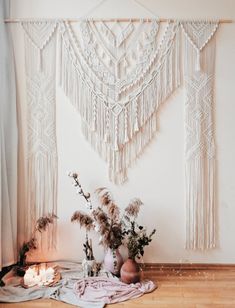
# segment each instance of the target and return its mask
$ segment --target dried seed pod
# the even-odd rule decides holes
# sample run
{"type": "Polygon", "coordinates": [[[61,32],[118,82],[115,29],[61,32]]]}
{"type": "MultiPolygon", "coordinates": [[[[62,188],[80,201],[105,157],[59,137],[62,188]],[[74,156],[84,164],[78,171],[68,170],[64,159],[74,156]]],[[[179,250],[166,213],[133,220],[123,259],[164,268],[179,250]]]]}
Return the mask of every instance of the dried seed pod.
{"type": "Polygon", "coordinates": [[[90,194],[89,192],[88,192],[84,194],[85,198],[89,199],[91,195],[90,194]]]}

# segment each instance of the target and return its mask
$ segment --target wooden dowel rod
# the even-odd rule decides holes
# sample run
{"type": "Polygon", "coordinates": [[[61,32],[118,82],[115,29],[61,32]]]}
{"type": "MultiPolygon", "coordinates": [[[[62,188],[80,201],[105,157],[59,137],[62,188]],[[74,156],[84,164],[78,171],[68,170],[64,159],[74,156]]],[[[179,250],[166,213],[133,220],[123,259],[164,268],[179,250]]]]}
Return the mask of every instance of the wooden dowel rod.
{"type": "MultiPolygon", "coordinates": [[[[97,18],[90,18],[86,19],[78,18],[70,19],[72,18],[52,18],[54,19],[48,18],[18,18],[14,18],[12,19],[5,19],[5,23],[18,23],[28,21],[33,21],[37,22],[44,21],[52,21],[61,20],[71,22],[78,22],[84,20],[92,20],[96,22],[102,21],[105,22],[113,22],[117,21],[122,22],[130,22],[128,21],[137,22],[141,20],[142,20],[146,22],[149,22],[155,19],[151,18],[111,18],[107,19],[97,18]]],[[[173,21],[175,20],[184,21],[184,19],[160,18],[159,21],[162,22],[173,21]]],[[[219,23],[232,23],[235,21],[228,19],[222,19],[217,21],[219,21],[219,23]]],[[[197,21],[203,21],[203,19],[191,19],[197,21]]],[[[185,21],[190,21],[190,19],[186,19],[185,21]]]]}

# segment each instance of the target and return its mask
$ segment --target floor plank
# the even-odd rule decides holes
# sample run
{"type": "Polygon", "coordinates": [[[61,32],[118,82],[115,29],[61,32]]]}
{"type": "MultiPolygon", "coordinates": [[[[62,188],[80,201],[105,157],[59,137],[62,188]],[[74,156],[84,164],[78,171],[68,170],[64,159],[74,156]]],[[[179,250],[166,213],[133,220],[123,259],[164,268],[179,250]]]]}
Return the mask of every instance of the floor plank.
{"type": "MultiPolygon", "coordinates": [[[[167,307],[174,308],[202,308],[213,307],[218,308],[231,307],[235,307],[235,269],[182,269],[166,268],[168,269],[161,268],[163,269],[146,269],[144,273],[144,278],[152,280],[157,283],[158,287],[154,292],[145,295],[140,298],[113,305],[109,305],[106,307],[129,308],[137,308],[142,307],[153,308],[158,307],[163,308],[167,307]]],[[[27,302],[14,304],[0,304],[0,308],[67,308],[73,306],[52,300],[36,300],[27,302]]]]}

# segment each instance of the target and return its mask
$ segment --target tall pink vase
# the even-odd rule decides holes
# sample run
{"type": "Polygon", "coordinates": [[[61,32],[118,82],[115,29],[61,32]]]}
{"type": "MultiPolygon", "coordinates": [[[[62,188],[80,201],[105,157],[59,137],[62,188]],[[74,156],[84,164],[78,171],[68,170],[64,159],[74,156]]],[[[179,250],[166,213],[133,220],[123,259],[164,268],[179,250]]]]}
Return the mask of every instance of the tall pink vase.
{"type": "Polygon", "coordinates": [[[123,259],[118,249],[112,249],[108,248],[105,255],[104,260],[104,268],[115,275],[119,276],[121,267],[123,264],[123,259]]]}

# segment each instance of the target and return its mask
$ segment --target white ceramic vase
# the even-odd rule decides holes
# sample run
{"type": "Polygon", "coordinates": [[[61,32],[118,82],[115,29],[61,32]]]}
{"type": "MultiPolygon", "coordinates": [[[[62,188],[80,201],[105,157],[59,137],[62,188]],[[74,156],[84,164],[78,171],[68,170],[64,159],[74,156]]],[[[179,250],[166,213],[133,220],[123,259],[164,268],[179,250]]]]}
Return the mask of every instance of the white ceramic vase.
{"type": "Polygon", "coordinates": [[[104,260],[104,268],[108,271],[115,275],[119,276],[121,267],[123,264],[123,259],[119,251],[119,249],[114,249],[108,248],[105,255],[104,260]]]}
{"type": "Polygon", "coordinates": [[[93,276],[94,268],[96,264],[96,261],[94,260],[90,260],[84,259],[82,263],[83,270],[84,276],[85,277],[89,277],[93,276]]]}

